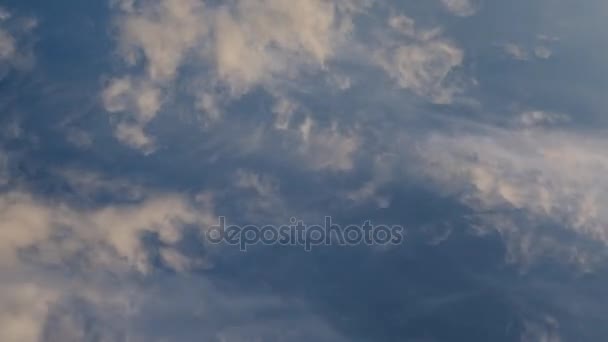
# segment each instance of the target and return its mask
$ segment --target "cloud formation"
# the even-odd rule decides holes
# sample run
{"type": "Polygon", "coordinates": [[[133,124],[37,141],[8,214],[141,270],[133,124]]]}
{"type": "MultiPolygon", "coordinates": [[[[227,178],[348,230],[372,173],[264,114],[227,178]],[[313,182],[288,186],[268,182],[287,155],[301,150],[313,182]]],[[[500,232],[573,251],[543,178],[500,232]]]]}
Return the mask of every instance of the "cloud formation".
{"type": "Polygon", "coordinates": [[[327,74],[331,85],[345,91],[352,86],[352,82],[332,70],[332,66],[355,58],[366,65],[379,67],[402,88],[435,103],[445,104],[451,103],[455,95],[464,92],[458,81],[447,80],[451,72],[463,63],[464,53],[456,44],[443,37],[439,27],[427,30],[416,27],[414,20],[404,15],[391,17],[386,28],[383,24],[375,29],[380,35],[380,42],[372,44],[374,52],[369,57],[365,51],[365,42],[360,41],[354,24],[360,14],[370,10],[371,2],[348,0],[317,0],[293,4],[277,0],[235,1],[221,5],[189,0],[164,0],[160,1],[121,2],[115,3],[117,29],[116,34],[120,55],[132,71],[112,78],[107,84],[102,96],[105,109],[116,117],[115,134],[119,141],[150,154],[155,148],[154,138],[146,132],[146,127],[166,105],[180,99],[194,98],[192,111],[201,110],[209,123],[221,119],[222,107],[259,87],[280,99],[293,91],[301,91],[291,85],[298,79],[304,80],[319,74],[327,74]],[[173,90],[176,82],[185,82],[188,96],[184,98],[173,90]]]}
{"type": "Polygon", "coordinates": [[[434,103],[446,104],[451,102],[455,94],[461,91],[455,84],[449,84],[446,79],[449,73],[463,62],[464,54],[455,44],[441,37],[441,32],[439,28],[431,30],[416,30],[414,19],[401,15],[389,19],[389,25],[399,36],[390,42],[378,53],[376,58],[378,63],[391,77],[395,79],[400,87],[411,91],[418,95],[431,98],[434,103]]]}
{"type": "Polygon", "coordinates": [[[0,264],[9,267],[19,263],[21,251],[30,250],[43,264],[58,265],[84,252],[92,265],[110,266],[119,265],[124,261],[124,267],[131,268],[144,273],[149,270],[149,258],[142,244],[142,234],[147,233],[157,234],[161,242],[170,248],[181,240],[183,226],[194,225],[201,228],[213,221],[211,215],[193,207],[184,199],[179,196],[170,195],[154,197],[135,205],[111,206],[94,210],[78,210],[62,204],[52,204],[22,192],[10,192],[2,195],[0,199],[0,214],[2,218],[2,243],[0,243],[0,264]]]}
{"type": "MultiPolygon", "coordinates": [[[[542,236],[550,236],[553,232],[536,231],[535,225],[541,226],[548,221],[560,225],[554,229],[566,228],[583,238],[608,244],[608,232],[605,228],[608,223],[608,218],[600,209],[605,201],[606,185],[603,175],[608,169],[607,157],[604,152],[606,144],[605,139],[590,132],[581,133],[536,126],[542,122],[551,123],[557,116],[539,112],[523,113],[524,127],[516,129],[482,128],[480,133],[460,133],[453,135],[435,135],[430,137],[423,148],[424,157],[433,169],[429,174],[451,191],[461,193],[461,199],[481,213],[487,212],[506,213],[498,216],[503,224],[493,221],[487,226],[491,229],[501,229],[501,225],[506,229],[506,233],[525,238],[533,234],[540,240],[542,236]],[[532,220],[522,227],[515,215],[510,215],[511,210],[522,210],[532,215],[532,220]]],[[[589,256],[570,255],[585,264],[589,256]]],[[[550,242],[557,248],[562,248],[561,242],[550,242]]],[[[542,243],[536,246],[537,252],[543,248],[542,243]]],[[[525,248],[522,253],[533,252],[525,248]]],[[[529,255],[514,256],[527,258],[529,255]]],[[[575,249],[572,253],[581,252],[575,249]]]]}
{"type": "Polygon", "coordinates": [[[34,58],[32,48],[32,31],[37,27],[37,21],[33,18],[16,15],[7,9],[0,7],[0,80],[12,69],[30,69],[34,62],[34,58]]]}
{"type": "Polygon", "coordinates": [[[608,191],[604,176],[608,170],[605,107],[605,50],[597,33],[606,6],[594,0],[583,6],[566,6],[558,2],[437,0],[432,2],[357,0],[113,0],[97,2],[21,0],[10,9],[0,9],[0,153],[0,341],[273,341],[395,341],[492,340],[515,341],[602,341],[608,334],[604,320],[608,219],[602,210],[608,191]],[[327,214],[342,224],[367,220],[408,227],[404,245],[382,248],[325,246],[309,253],[279,246],[257,246],[245,254],[224,246],[206,244],[200,235],[222,215],[235,224],[285,224],[292,217],[319,223],[327,214]]]}
{"type": "Polygon", "coordinates": [[[117,16],[117,37],[120,53],[127,65],[146,68],[145,75],[121,76],[113,78],[104,90],[103,96],[105,108],[111,113],[124,113],[126,119],[117,124],[116,138],[130,146],[152,152],[154,141],[143,131],[148,122],[155,117],[162,107],[163,100],[181,70],[190,69],[205,81],[202,89],[190,89],[202,109],[212,117],[218,118],[217,99],[217,87],[227,87],[229,97],[238,97],[256,86],[262,86],[270,90],[277,88],[282,82],[296,77],[303,71],[322,71],[341,45],[346,43],[352,28],[352,16],[363,8],[363,2],[348,0],[331,1],[321,0],[292,3],[275,0],[235,1],[221,5],[213,5],[194,0],[120,1],[114,3],[119,12],[117,16]]]}
{"type": "Polygon", "coordinates": [[[467,17],[465,16],[470,16],[476,13],[477,9],[477,5],[471,0],[441,0],[442,5],[449,11],[455,15],[460,16],[467,17]]]}

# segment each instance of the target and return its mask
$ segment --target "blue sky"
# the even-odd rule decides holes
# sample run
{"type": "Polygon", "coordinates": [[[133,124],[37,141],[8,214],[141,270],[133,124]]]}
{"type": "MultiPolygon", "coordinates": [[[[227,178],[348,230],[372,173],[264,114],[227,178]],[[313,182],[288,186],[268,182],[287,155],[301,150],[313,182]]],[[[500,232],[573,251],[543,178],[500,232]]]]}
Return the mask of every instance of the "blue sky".
{"type": "Polygon", "coordinates": [[[53,341],[511,341],[533,342],[600,341],[606,338],[608,216],[602,207],[608,200],[608,154],[607,121],[608,57],[604,21],[608,3],[597,0],[574,2],[563,0],[506,1],[478,0],[381,1],[377,0],[129,0],[75,1],[4,0],[0,2],[0,340],[8,342],[53,341]],[[233,224],[288,224],[292,216],[314,225],[328,216],[341,225],[371,222],[406,227],[406,240],[397,246],[321,246],[308,252],[297,246],[257,246],[244,253],[233,246],[209,244],[204,235],[221,215],[233,224]]]}

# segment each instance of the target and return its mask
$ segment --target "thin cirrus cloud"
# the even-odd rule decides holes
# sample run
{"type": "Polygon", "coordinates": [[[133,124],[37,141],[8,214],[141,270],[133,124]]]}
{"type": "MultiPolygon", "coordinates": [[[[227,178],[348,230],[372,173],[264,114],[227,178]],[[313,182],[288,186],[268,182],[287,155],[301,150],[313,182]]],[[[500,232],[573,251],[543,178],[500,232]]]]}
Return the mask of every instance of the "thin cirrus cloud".
{"type": "Polygon", "coordinates": [[[26,69],[30,68],[34,62],[34,58],[32,48],[30,43],[31,39],[32,31],[36,28],[37,24],[36,20],[30,17],[22,16],[15,16],[12,12],[0,6],[0,78],[4,77],[4,75],[12,69],[26,69]]]}
{"type": "Polygon", "coordinates": [[[604,134],[604,50],[592,28],[603,5],[594,3],[571,10],[561,3],[499,2],[453,0],[386,2],[370,0],[229,0],[110,0],[102,7],[60,0],[53,11],[36,1],[25,0],[0,10],[0,108],[4,114],[0,136],[0,341],[243,341],[247,340],[396,341],[499,340],[510,341],[595,341],[604,339],[605,280],[601,274],[606,258],[608,217],[602,211],[608,189],[603,179],[608,167],[604,134]],[[330,246],[306,254],[298,250],[259,246],[246,254],[204,242],[204,231],[222,215],[236,223],[282,224],[294,217],[320,222],[327,214],[343,223],[372,218],[380,223],[405,224],[409,230],[404,246],[341,249],[330,246]],[[81,98],[98,100],[91,108],[80,108],[81,98]],[[99,44],[95,59],[81,49],[99,44]],[[70,25],[99,37],[95,44],[77,30],[70,25]],[[587,14],[584,24],[569,11],[587,14]]]}
{"type": "Polygon", "coordinates": [[[464,16],[464,17],[473,15],[477,12],[478,6],[473,0],[441,0],[441,2],[446,9],[455,15],[460,16],[464,16]]]}
{"type": "Polygon", "coordinates": [[[451,103],[455,92],[462,91],[455,85],[445,84],[448,73],[463,62],[464,54],[455,44],[441,37],[441,31],[437,28],[425,31],[416,29],[414,20],[404,15],[389,18],[389,25],[400,35],[377,54],[377,61],[387,73],[392,76],[400,87],[411,90],[418,95],[431,98],[434,103],[451,103]],[[404,40],[411,40],[405,44],[404,40]]]}
{"type": "Polygon", "coordinates": [[[197,77],[205,79],[208,89],[190,89],[198,107],[211,117],[219,118],[217,104],[242,96],[258,86],[275,93],[294,80],[306,73],[332,73],[330,64],[348,60],[347,51],[356,51],[365,64],[379,66],[401,87],[439,103],[451,103],[454,94],[461,91],[460,86],[445,83],[446,74],[462,63],[463,53],[455,44],[441,37],[438,28],[427,30],[414,28],[414,21],[404,16],[390,19],[390,23],[376,23],[382,36],[371,54],[357,37],[353,23],[371,4],[363,1],[313,1],[288,5],[285,1],[240,1],[219,6],[207,5],[199,1],[165,0],[153,3],[144,2],[140,5],[123,5],[116,16],[118,49],[127,65],[144,66],[144,73],[113,77],[102,94],[105,107],[110,113],[121,113],[126,118],[116,126],[116,137],[128,145],[150,153],[155,143],[145,132],[146,125],[157,115],[165,102],[172,102],[169,90],[179,76],[180,69],[190,69],[201,73],[197,77]],[[399,20],[410,22],[411,29],[397,26],[399,20]],[[228,91],[217,92],[224,86],[228,91]]]}
{"type": "Polygon", "coordinates": [[[322,69],[327,61],[336,53],[335,49],[346,40],[350,30],[353,13],[363,6],[355,1],[313,1],[290,4],[283,1],[240,1],[220,6],[211,6],[199,1],[187,0],[165,0],[156,3],[144,2],[140,6],[118,1],[122,10],[117,17],[119,50],[127,64],[134,65],[143,64],[146,70],[145,74],[132,76],[138,80],[133,85],[128,78],[113,78],[103,95],[105,106],[111,112],[124,112],[126,108],[116,103],[119,99],[136,104],[129,124],[121,123],[117,130],[117,137],[133,147],[149,149],[152,145],[151,141],[142,131],[146,124],[159,110],[167,89],[178,74],[180,67],[211,68],[210,73],[203,73],[200,77],[211,78],[209,91],[199,90],[193,95],[205,103],[212,101],[214,83],[229,87],[229,96],[237,96],[246,92],[254,86],[261,85],[273,88],[281,78],[293,78],[304,69],[322,69]]]}
{"type": "Polygon", "coordinates": [[[537,226],[543,226],[538,222],[558,220],[552,224],[558,224],[572,231],[577,236],[604,244],[608,241],[605,228],[607,219],[600,209],[605,200],[603,174],[608,166],[604,148],[606,141],[600,136],[565,131],[561,128],[550,129],[551,123],[563,117],[552,113],[527,112],[522,114],[523,127],[509,129],[482,127],[478,133],[440,134],[431,136],[421,149],[428,165],[441,170],[427,173],[446,190],[460,193],[461,199],[480,212],[494,212],[497,219],[485,227],[514,237],[513,258],[523,260],[533,259],[537,254],[553,249],[562,258],[592,269],[597,261],[593,251],[578,250],[575,244],[568,247],[552,240],[551,232],[536,231],[537,226]],[[510,219],[509,210],[523,210],[532,215],[529,222],[523,226],[519,218],[510,219]],[[533,248],[522,246],[530,238],[537,240],[533,248]]]}

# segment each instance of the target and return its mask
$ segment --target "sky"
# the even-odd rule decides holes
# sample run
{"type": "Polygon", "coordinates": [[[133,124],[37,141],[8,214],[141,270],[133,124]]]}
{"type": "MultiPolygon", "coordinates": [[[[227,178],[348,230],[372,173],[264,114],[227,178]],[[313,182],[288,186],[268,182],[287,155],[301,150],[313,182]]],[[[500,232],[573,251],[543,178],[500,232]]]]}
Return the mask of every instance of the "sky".
{"type": "Polygon", "coordinates": [[[608,338],[608,215],[601,207],[608,202],[608,96],[608,43],[605,22],[607,1],[531,0],[291,0],[0,0],[0,342],[276,341],[397,341],[426,342],[459,341],[536,342],[601,341],[608,338]],[[207,234],[221,216],[234,225],[283,225],[293,218],[318,225],[328,216],[340,226],[364,223],[405,227],[404,241],[394,245],[318,246],[307,252],[302,246],[256,245],[244,252],[232,245],[210,243],[207,234]]]}

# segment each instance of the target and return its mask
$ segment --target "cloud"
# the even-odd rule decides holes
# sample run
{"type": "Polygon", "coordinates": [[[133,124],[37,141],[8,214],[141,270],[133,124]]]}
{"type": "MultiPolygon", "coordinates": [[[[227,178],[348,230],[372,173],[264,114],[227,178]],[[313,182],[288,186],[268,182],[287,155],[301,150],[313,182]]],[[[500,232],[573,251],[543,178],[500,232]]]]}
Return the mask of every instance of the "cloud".
{"type": "Polygon", "coordinates": [[[390,77],[396,80],[397,84],[402,88],[410,90],[417,95],[429,98],[436,103],[446,104],[452,102],[453,96],[461,91],[457,86],[448,82],[447,77],[452,70],[462,64],[464,57],[464,52],[453,43],[441,37],[439,29],[427,31],[416,30],[414,20],[402,15],[389,18],[389,25],[399,36],[395,39],[388,40],[385,45],[375,55],[376,63],[381,66],[390,77]]]}
{"type": "Polygon", "coordinates": [[[507,43],[503,45],[503,49],[505,53],[514,59],[524,61],[530,60],[530,59],[535,57],[538,59],[549,59],[553,54],[552,50],[548,47],[544,45],[540,45],[536,46],[532,49],[529,49],[521,45],[513,43],[507,43]]]}
{"type": "Polygon", "coordinates": [[[529,55],[527,51],[521,46],[517,44],[513,43],[506,43],[508,44],[504,44],[503,48],[505,53],[515,59],[520,60],[527,60],[529,59],[529,55]]]}
{"type": "Polygon", "coordinates": [[[247,341],[251,339],[305,341],[312,339],[320,341],[342,341],[347,340],[327,322],[300,301],[288,297],[252,291],[231,291],[215,283],[206,275],[171,276],[157,274],[152,278],[109,277],[97,270],[89,270],[84,276],[69,278],[43,269],[33,273],[12,273],[12,279],[3,278],[0,282],[0,324],[2,341],[13,342],[62,341],[165,341],[170,338],[180,340],[194,340],[202,338],[208,340],[247,341]]]}
{"type": "Polygon", "coordinates": [[[554,113],[543,111],[534,110],[532,111],[526,111],[520,114],[519,119],[519,123],[524,126],[548,125],[562,123],[570,121],[570,118],[564,114],[554,113]]]}
{"type": "Polygon", "coordinates": [[[388,208],[391,203],[390,195],[383,194],[379,193],[379,189],[389,183],[397,177],[394,171],[394,166],[396,162],[395,155],[385,152],[373,157],[372,175],[371,179],[366,182],[355,190],[349,191],[345,194],[346,198],[357,203],[368,203],[371,201],[381,208],[388,208]]]}
{"type": "Polygon", "coordinates": [[[10,34],[4,30],[0,30],[0,61],[4,61],[9,60],[14,56],[16,50],[14,38],[10,34]]]}
{"type": "MultiPolygon", "coordinates": [[[[605,152],[608,141],[596,134],[571,132],[566,130],[527,125],[519,129],[483,128],[476,133],[461,132],[453,135],[437,134],[430,137],[423,146],[422,152],[429,166],[428,175],[449,192],[459,193],[462,200],[480,213],[495,212],[494,216],[502,222],[492,221],[489,226],[520,238],[516,243],[523,243],[531,238],[536,242],[534,254],[543,250],[560,249],[569,250],[570,256],[584,263],[591,257],[577,254],[593,252],[577,249],[576,244],[556,239],[557,229],[564,229],[581,238],[608,244],[608,216],[600,209],[607,198],[608,185],[603,176],[608,170],[608,156],[605,152]],[[515,214],[519,209],[532,216],[527,223],[522,223],[520,216],[515,214]],[[545,231],[539,228],[549,221],[558,226],[554,230],[545,231]],[[543,238],[549,244],[542,247],[543,238]]],[[[541,115],[526,115],[534,125],[548,118],[545,114],[541,115]]],[[[524,254],[533,250],[520,245],[514,247],[524,254]]]]}
{"type": "Polygon", "coordinates": [[[535,341],[548,342],[561,342],[562,340],[559,334],[559,325],[556,319],[547,315],[541,322],[524,322],[524,330],[521,337],[521,342],[531,342],[535,341]]]}
{"type": "MultiPolygon", "coordinates": [[[[209,196],[203,195],[193,201],[178,195],[147,193],[147,198],[124,204],[113,204],[92,208],[85,208],[23,192],[13,191],[0,194],[0,340],[10,342],[65,341],[161,341],[171,338],[185,340],[195,339],[245,341],[251,338],[303,341],[313,339],[323,341],[339,341],[345,339],[327,322],[319,318],[310,308],[286,296],[276,296],[249,290],[235,292],[218,285],[203,272],[213,265],[199,253],[190,253],[182,244],[198,244],[197,248],[204,250],[202,241],[186,240],[185,230],[194,229],[195,234],[216,221],[211,212],[209,196]]],[[[238,176],[240,187],[253,190],[261,197],[273,196],[275,189],[266,178],[243,170],[238,176]]]]}
{"type": "Polygon", "coordinates": [[[317,170],[346,171],[353,169],[353,157],[360,143],[355,132],[345,131],[341,130],[337,123],[333,123],[329,128],[319,127],[308,115],[298,128],[301,139],[299,150],[305,157],[304,162],[308,162],[311,168],[317,170]]]}
{"type": "Polygon", "coordinates": [[[19,16],[0,6],[0,79],[4,77],[7,72],[13,69],[22,70],[30,69],[34,62],[34,58],[32,46],[32,31],[37,27],[37,21],[32,18],[19,16]]]}
{"type": "Polygon", "coordinates": [[[550,58],[552,55],[552,51],[548,48],[544,46],[538,46],[534,48],[534,53],[537,58],[546,59],[550,58]]]}
{"type": "Polygon", "coordinates": [[[154,140],[144,132],[145,126],[154,118],[161,107],[162,101],[160,89],[149,82],[145,81],[134,82],[130,77],[112,79],[108,85],[104,90],[102,96],[103,104],[108,112],[121,114],[121,120],[116,126],[115,134],[118,140],[132,147],[137,148],[146,153],[154,151],[155,147],[154,140]]]}
{"type": "Polygon", "coordinates": [[[289,128],[291,119],[298,107],[294,102],[284,97],[277,98],[277,100],[273,108],[273,112],[276,116],[274,124],[274,128],[281,130],[285,130],[289,128]]]}
{"type": "Polygon", "coordinates": [[[235,184],[238,188],[249,189],[254,191],[258,195],[262,197],[272,197],[278,190],[278,185],[275,181],[270,178],[262,176],[258,174],[243,170],[237,170],[235,177],[235,184]]]}
{"type": "Polygon", "coordinates": [[[233,8],[221,8],[216,14],[214,32],[215,43],[213,52],[218,77],[230,86],[233,92],[242,92],[259,83],[272,85],[274,79],[285,77],[294,77],[303,69],[324,69],[327,61],[335,55],[341,44],[345,44],[351,29],[351,11],[355,9],[354,2],[317,0],[293,3],[277,0],[256,0],[252,1],[238,1],[233,8]]]}
{"type": "Polygon", "coordinates": [[[140,190],[144,194],[130,198],[127,202],[93,206],[89,198],[133,187],[121,181],[114,182],[98,175],[68,170],[60,174],[81,190],[82,206],[59,199],[53,199],[16,189],[0,192],[0,337],[1,341],[16,342],[96,340],[100,338],[115,341],[122,340],[118,318],[128,317],[128,296],[124,287],[137,286],[130,280],[133,275],[145,277],[161,263],[166,268],[182,274],[206,266],[205,261],[196,256],[189,256],[180,249],[187,229],[200,233],[214,221],[209,201],[199,201],[174,194],[164,194],[140,190]],[[153,249],[144,242],[147,235],[154,235],[158,242],[159,253],[156,260],[153,249]],[[112,290],[107,283],[109,273],[121,280],[121,288],[112,290]],[[82,300],[89,308],[78,306],[82,300]]]}
{"type": "Polygon", "coordinates": [[[115,3],[119,52],[126,64],[135,70],[144,67],[145,75],[135,71],[129,74],[114,77],[103,92],[104,106],[110,113],[121,113],[129,123],[116,124],[117,137],[128,145],[149,152],[153,149],[153,140],[143,130],[162,108],[165,96],[180,74],[180,69],[189,69],[194,77],[205,81],[195,83],[203,87],[190,90],[196,99],[196,106],[216,120],[221,112],[217,106],[224,94],[218,92],[217,88],[227,88],[230,97],[238,97],[255,87],[261,86],[271,90],[284,80],[296,78],[303,70],[323,71],[328,61],[348,39],[352,26],[352,15],[363,6],[362,2],[350,0],[316,0],[292,3],[276,0],[235,1],[220,5],[212,5],[196,0],[165,0],[136,2],[123,0],[115,3]]]}
{"type": "Polygon", "coordinates": [[[102,97],[104,106],[108,112],[121,116],[115,127],[115,134],[118,140],[147,154],[155,151],[155,141],[144,131],[147,124],[155,118],[162,106],[166,91],[176,76],[186,56],[208,34],[207,19],[203,2],[195,0],[168,0],[136,2],[123,0],[112,2],[117,10],[117,37],[120,54],[127,66],[145,68],[145,74],[124,75],[113,77],[103,91],[102,97]]]}
{"type": "Polygon", "coordinates": [[[57,295],[55,291],[33,283],[11,283],[4,279],[0,283],[0,327],[0,340],[8,342],[39,342],[42,335],[43,322],[45,320],[49,305],[56,300],[57,295]]]}
{"type": "Polygon", "coordinates": [[[121,3],[122,13],[119,17],[119,40],[122,57],[130,64],[145,63],[148,79],[153,82],[173,79],[182,65],[210,62],[214,66],[216,76],[231,87],[235,92],[242,92],[259,83],[269,81],[274,77],[284,77],[295,74],[300,67],[309,64],[320,68],[334,54],[336,48],[349,32],[349,12],[357,8],[354,1],[339,0],[335,1],[315,0],[298,3],[289,3],[277,0],[236,1],[218,6],[208,5],[204,2],[193,0],[161,0],[140,2],[136,5],[121,3]],[[188,54],[190,59],[185,61],[188,54]]]}
{"type": "MultiPolygon", "coordinates": [[[[314,0],[295,4],[277,0],[234,1],[220,5],[188,0],[160,0],[130,3],[116,7],[118,26],[117,36],[121,56],[132,69],[125,74],[112,78],[102,94],[103,102],[107,111],[115,114],[115,136],[124,143],[147,153],[154,152],[155,141],[146,131],[147,124],[176,101],[176,97],[185,98],[172,90],[180,83],[193,100],[192,109],[202,111],[206,124],[212,124],[222,117],[222,106],[237,100],[254,89],[260,87],[277,98],[279,104],[274,108],[277,118],[275,125],[284,129],[289,126],[294,109],[282,101],[298,90],[293,81],[320,73],[325,74],[329,85],[345,91],[353,86],[352,78],[331,70],[332,64],[351,59],[349,52],[370,66],[378,66],[395,81],[398,86],[435,103],[449,104],[464,88],[454,77],[453,71],[463,64],[464,51],[444,36],[439,28],[426,30],[416,27],[414,20],[404,15],[389,17],[387,27],[372,29],[379,34],[379,42],[367,43],[358,39],[355,24],[356,16],[370,6],[369,2],[346,0],[314,0]],[[180,70],[189,70],[183,76],[180,70]],[[173,35],[181,38],[172,40],[173,35]]],[[[339,136],[327,129],[316,137],[317,141],[335,142],[336,162],[331,168],[344,170],[350,168],[348,157],[354,151],[356,143],[352,137],[339,136]]],[[[327,164],[320,156],[315,164],[327,164]]],[[[305,150],[315,147],[307,142],[305,150]]]]}
{"type": "Polygon", "coordinates": [[[129,77],[124,78],[112,79],[108,86],[104,91],[103,96],[103,101],[107,110],[112,113],[124,111],[130,111],[136,114],[135,120],[144,123],[151,120],[156,115],[161,105],[159,89],[152,87],[147,83],[141,83],[135,84],[129,77]]]}
{"type": "Polygon", "coordinates": [[[119,40],[120,48],[123,58],[130,64],[138,64],[140,58],[145,59],[146,73],[149,81],[153,82],[173,79],[186,53],[198,44],[199,40],[206,35],[208,29],[205,24],[204,3],[196,0],[162,0],[160,1],[147,1],[139,2],[136,8],[132,5],[127,6],[123,5],[122,9],[128,8],[119,18],[119,40]]]}
{"type": "Polygon", "coordinates": [[[149,258],[142,242],[142,234],[147,232],[158,234],[159,240],[171,247],[180,241],[185,226],[189,225],[198,226],[200,230],[213,220],[207,211],[196,209],[182,197],[173,195],[161,195],[146,199],[137,204],[109,206],[93,210],[79,210],[64,204],[53,204],[22,192],[9,192],[0,196],[0,209],[2,242],[0,242],[0,265],[12,266],[19,263],[21,253],[28,249],[34,252],[34,256],[43,264],[62,264],[77,254],[85,253],[93,265],[104,266],[121,265],[124,259],[123,268],[133,268],[144,273],[149,270],[149,258]]]}
{"type": "MultiPolygon", "coordinates": [[[[601,278],[584,276],[566,283],[562,264],[524,278],[501,260],[504,239],[510,261],[524,262],[554,254],[564,260],[591,266],[605,262],[608,218],[601,208],[608,198],[606,140],[596,129],[580,130],[586,123],[603,126],[594,101],[579,102],[588,82],[600,82],[566,59],[584,50],[565,45],[574,36],[563,31],[576,25],[563,24],[557,32],[564,40],[559,46],[550,39],[526,40],[527,20],[538,17],[525,2],[487,3],[487,13],[505,13],[504,17],[451,18],[476,14],[481,1],[442,1],[446,13],[436,13],[440,3],[333,0],[111,0],[111,29],[96,4],[76,8],[83,16],[72,16],[66,3],[42,14],[41,72],[9,80],[7,87],[17,90],[1,99],[0,108],[19,116],[0,138],[0,341],[232,341],[269,340],[310,341],[444,339],[472,336],[557,341],[573,326],[581,332],[580,320],[602,313],[601,302],[574,304],[568,285],[581,289],[601,278]],[[326,246],[313,253],[261,247],[247,254],[204,243],[199,235],[206,225],[217,223],[213,214],[222,212],[233,223],[286,223],[292,215],[312,221],[330,215],[343,223],[366,218],[408,226],[406,243],[388,250],[375,248],[338,249],[326,246]],[[111,134],[95,115],[81,114],[80,100],[62,90],[79,87],[76,97],[88,98],[101,79],[104,86],[97,97],[111,123],[111,134]],[[518,42],[511,55],[532,61],[498,68],[493,41],[518,42]],[[545,297],[524,294],[533,277],[565,288],[545,297]],[[82,38],[100,36],[111,31],[115,50],[108,53],[106,41],[82,45],[82,38]],[[568,298],[568,304],[553,310],[536,309],[545,298],[568,298]],[[569,84],[567,96],[554,95],[552,87],[534,87],[546,81],[569,84]],[[461,324],[472,311],[488,313],[482,325],[461,324]],[[491,111],[504,105],[527,110],[499,117],[491,111]],[[157,152],[156,156],[138,156],[107,140],[113,139],[146,154],[157,152]],[[66,17],[93,31],[69,30],[66,17]],[[494,29],[470,33],[492,18],[494,29]],[[463,78],[480,80],[478,89],[468,89],[463,78]],[[585,110],[571,116],[559,114],[579,105],[585,110]],[[381,308],[381,316],[368,312],[371,301],[381,308]],[[66,122],[92,135],[66,131],[66,122]],[[512,13],[522,14],[516,28],[511,23],[512,13]],[[109,65],[114,69],[99,77],[95,74],[109,65]],[[124,173],[124,179],[114,179],[105,173],[124,173]],[[572,316],[555,314],[576,307],[572,316]],[[540,64],[560,51],[564,56],[540,64]],[[534,319],[541,310],[548,318],[534,319]],[[461,122],[472,117],[476,124],[461,122]]],[[[15,70],[30,37],[18,28],[17,14],[0,11],[0,65],[15,70]]]]}
{"type": "Polygon", "coordinates": [[[450,12],[455,15],[460,16],[470,16],[476,13],[478,9],[476,4],[471,0],[441,0],[442,5],[450,12]]]}
{"type": "Polygon", "coordinates": [[[286,207],[285,199],[281,195],[280,183],[278,179],[272,176],[248,170],[240,169],[233,174],[234,185],[238,193],[235,205],[239,205],[244,208],[243,212],[247,217],[247,219],[253,222],[259,220],[269,222],[277,218],[286,220],[286,207]]]}

